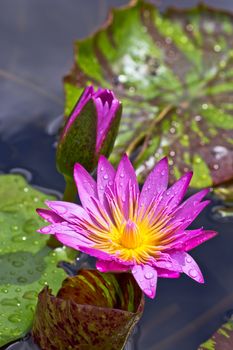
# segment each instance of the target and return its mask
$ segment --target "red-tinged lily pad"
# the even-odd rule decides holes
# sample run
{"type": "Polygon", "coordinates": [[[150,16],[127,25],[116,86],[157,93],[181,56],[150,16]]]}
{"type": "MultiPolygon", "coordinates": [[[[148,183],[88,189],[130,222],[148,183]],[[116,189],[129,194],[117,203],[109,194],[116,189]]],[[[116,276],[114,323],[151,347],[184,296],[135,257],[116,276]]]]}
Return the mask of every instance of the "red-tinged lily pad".
{"type": "Polygon", "coordinates": [[[32,334],[35,341],[43,350],[64,349],[82,350],[86,349],[101,350],[121,350],[134,326],[138,321],[142,315],[144,304],[144,298],[140,289],[131,274],[127,273],[121,273],[115,274],[107,273],[103,274],[95,270],[81,270],[77,276],[67,278],[56,296],[53,295],[51,290],[46,286],[39,295],[34,324],[32,334]]]}
{"type": "Polygon", "coordinates": [[[75,44],[75,64],[69,75],[64,79],[66,99],[65,115],[69,114],[83,87],[90,84],[112,88],[123,102],[123,116],[119,133],[111,159],[115,164],[125,151],[132,156],[140,181],[144,180],[148,172],[163,155],[170,155],[170,163],[174,165],[172,172],[172,181],[190,169],[194,170],[192,187],[203,187],[211,185],[218,185],[233,178],[233,73],[233,15],[201,6],[191,9],[182,10],[171,9],[162,14],[152,5],[139,0],[132,1],[128,7],[113,10],[105,26],[93,35],[75,44]]]}
{"type": "Polygon", "coordinates": [[[202,344],[198,350],[232,350],[233,348],[233,322],[231,321],[230,321],[226,323],[220,328],[217,331],[209,340],[202,344]]]}

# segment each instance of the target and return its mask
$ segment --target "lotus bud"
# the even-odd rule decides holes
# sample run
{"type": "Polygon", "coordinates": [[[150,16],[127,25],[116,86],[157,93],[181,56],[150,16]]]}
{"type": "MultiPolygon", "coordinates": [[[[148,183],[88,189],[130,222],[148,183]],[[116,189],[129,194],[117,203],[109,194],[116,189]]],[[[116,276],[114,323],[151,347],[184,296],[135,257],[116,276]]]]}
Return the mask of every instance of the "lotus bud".
{"type": "Polygon", "coordinates": [[[91,172],[95,169],[98,159],[101,154],[107,157],[109,156],[114,144],[115,139],[118,131],[122,110],[121,104],[112,91],[100,88],[96,92],[92,86],[88,86],[84,91],[67,120],[63,130],[58,144],[57,153],[57,169],[66,177],[72,178],[73,174],[73,165],[78,162],[83,165],[87,171],[91,172]]]}

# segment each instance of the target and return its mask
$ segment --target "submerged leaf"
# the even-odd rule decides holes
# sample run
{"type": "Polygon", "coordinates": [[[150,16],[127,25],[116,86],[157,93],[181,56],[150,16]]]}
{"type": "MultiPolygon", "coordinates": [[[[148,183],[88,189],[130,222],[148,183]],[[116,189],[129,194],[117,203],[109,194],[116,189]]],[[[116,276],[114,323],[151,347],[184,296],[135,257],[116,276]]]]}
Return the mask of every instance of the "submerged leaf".
{"type": "Polygon", "coordinates": [[[1,243],[0,248],[0,346],[19,338],[23,336],[31,327],[38,293],[45,284],[49,283],[56,292],[65,275],[64,271],[56,267],[58,261],[67,259],[66,250],[60,248],[52,251],[46,244],[48,237],[44,236],[38,237],[36,231],[41,225],[41,220],[35,212],[36,207],[43,205],[44,201],[48,196],[34,189],[19,175],[0,175],[0,239],[1,243]]]}
{"type": "Polygon", "coordinates": [[[136,167],[139,178],[142,182],[149,171],[163,155],[170,155],[170,163],[174,164],[173,171],[173,180],[190,169],[194,169],[193,187],[202,187],[219,184],[232,178],[233,154],[233,82],[233,16],[223,11],[216,11],[203,6],[182,11],[173,9],[162,14],[152,5],[139,0],[133,2],[126,8],[113,10],[106,25],[92,36],[76,43],[75,50],[75,66],[65,80],[66,105],[65,114],[68,115],[83,87],[91,83],[97,86],[101,85],[114,90],[123,103],[124,111],[119,133],[111,159],[116,164],[124,150],[131,155],[136,167]]]}
{"type": "Polygon", "coordinates": [[[215,206],[213,209],[214,217],[217,219],[225,219],[223,220],[230,218],[230,220],[233,216],[233,183],[229,183],[216,188],[214,192],[219,198],[223,200],[223,201],[222,205],[215,206]]]}
{"type": "Polygon", "coordinates": [[[233,183],[230,183],[230,184],[216,188],[214,191],[215,194],[224,201],[230,204],[233,204],[233,183]]]}
{"type": "Polygon", "coordinates": [[[228,321],[230,322],[225,323],[222,327],[218,329],[216,333],[207,341],[200,346],[198,350],[232,350],[233,348],[233,321],[228,321]]]}
{"type": "Polygon", "coordinates": [[[81,270],[77,276],[67,278],[56,296],[54,296],[49,288],[45,287],[39,295],[35,319],[33,327],[33,334],[34,340],[38,343],[42,350],[63,349],[74,349],[82,350],[86,349],[101,350],[121,350],[134,326],[141,317],[144,305],[144,299],[141,291],[131,274],[127,273],[120,273],[116,274],[106,273],[103,274],[95,270],[81,270]]]}

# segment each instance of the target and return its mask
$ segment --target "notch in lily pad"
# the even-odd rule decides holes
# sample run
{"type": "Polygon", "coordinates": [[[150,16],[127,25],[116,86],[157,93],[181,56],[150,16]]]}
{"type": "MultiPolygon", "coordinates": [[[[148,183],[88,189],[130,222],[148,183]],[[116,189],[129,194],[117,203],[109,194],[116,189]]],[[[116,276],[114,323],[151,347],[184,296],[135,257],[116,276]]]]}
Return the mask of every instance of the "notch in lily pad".
{"type": "Polygon", "coordinates": [[[56,296],[53,295],[51,290],[46,286],[39,295],[34,324],[32,332],[35,342],[39,345],[42,350],[63,349],[80,349],[111,350],[119,350],[123,348],[133,328],[139,320],[142,314],[144,306],[144,296],[133,277],[130,273],[101,273],[96,270],[80,270],[78,276],[66,278],[56,296]]]}

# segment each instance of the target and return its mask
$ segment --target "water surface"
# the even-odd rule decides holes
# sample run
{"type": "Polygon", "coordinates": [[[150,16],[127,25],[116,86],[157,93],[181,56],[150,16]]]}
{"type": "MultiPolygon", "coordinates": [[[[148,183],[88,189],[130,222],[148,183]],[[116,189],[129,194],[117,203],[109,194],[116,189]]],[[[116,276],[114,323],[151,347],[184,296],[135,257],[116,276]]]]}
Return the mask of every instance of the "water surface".
{"type": "MultiPolygon", "coordinates": [[[[75,39],[84,37],[94,30],[103,22],[109,7],[127,4],[125,0],[89,0],[85,1],[69,0],[20,0],[2,0],[0,15],[0,40],[2,44],[0,62],[0,171],[8,172],[14,169],[25,169],[31,173],[31,183],[35,185],[45,187],[62,192],[64,187],[63,177],[56,172],[55,161],[56,125],[63,110],[63,94],[61,77],[69,70],[73,63],[72,43],[75,39]]],[[[193,228],[203,226],[207,229],[213,229],[219,232],[219,236],[193,251],[193,255],[200,265],[206,279],[206,285],[199,285],[184,275],[178,280],[159,279],[156,300],[147,300],[144,314],[132,342],[128,346],[128,350],[196,350],[198,345],[209,337],[224,320],[226,310],[233,309],[233,242],[232,221],[213,220],[212,207],[218,203],[212,203],[195,222],[193,228]]],[[[164,0],[161,6],[165,8],[169,4],[185,7],[196,4],[198,1],[164,0]]],[[[233,0],[217,1],[209,0],[207,3],[229,9],[233,11],[233,0]]],[[[10,349],[32,349],[32,345],[20,342],[10,347],[10,349]]]]}

